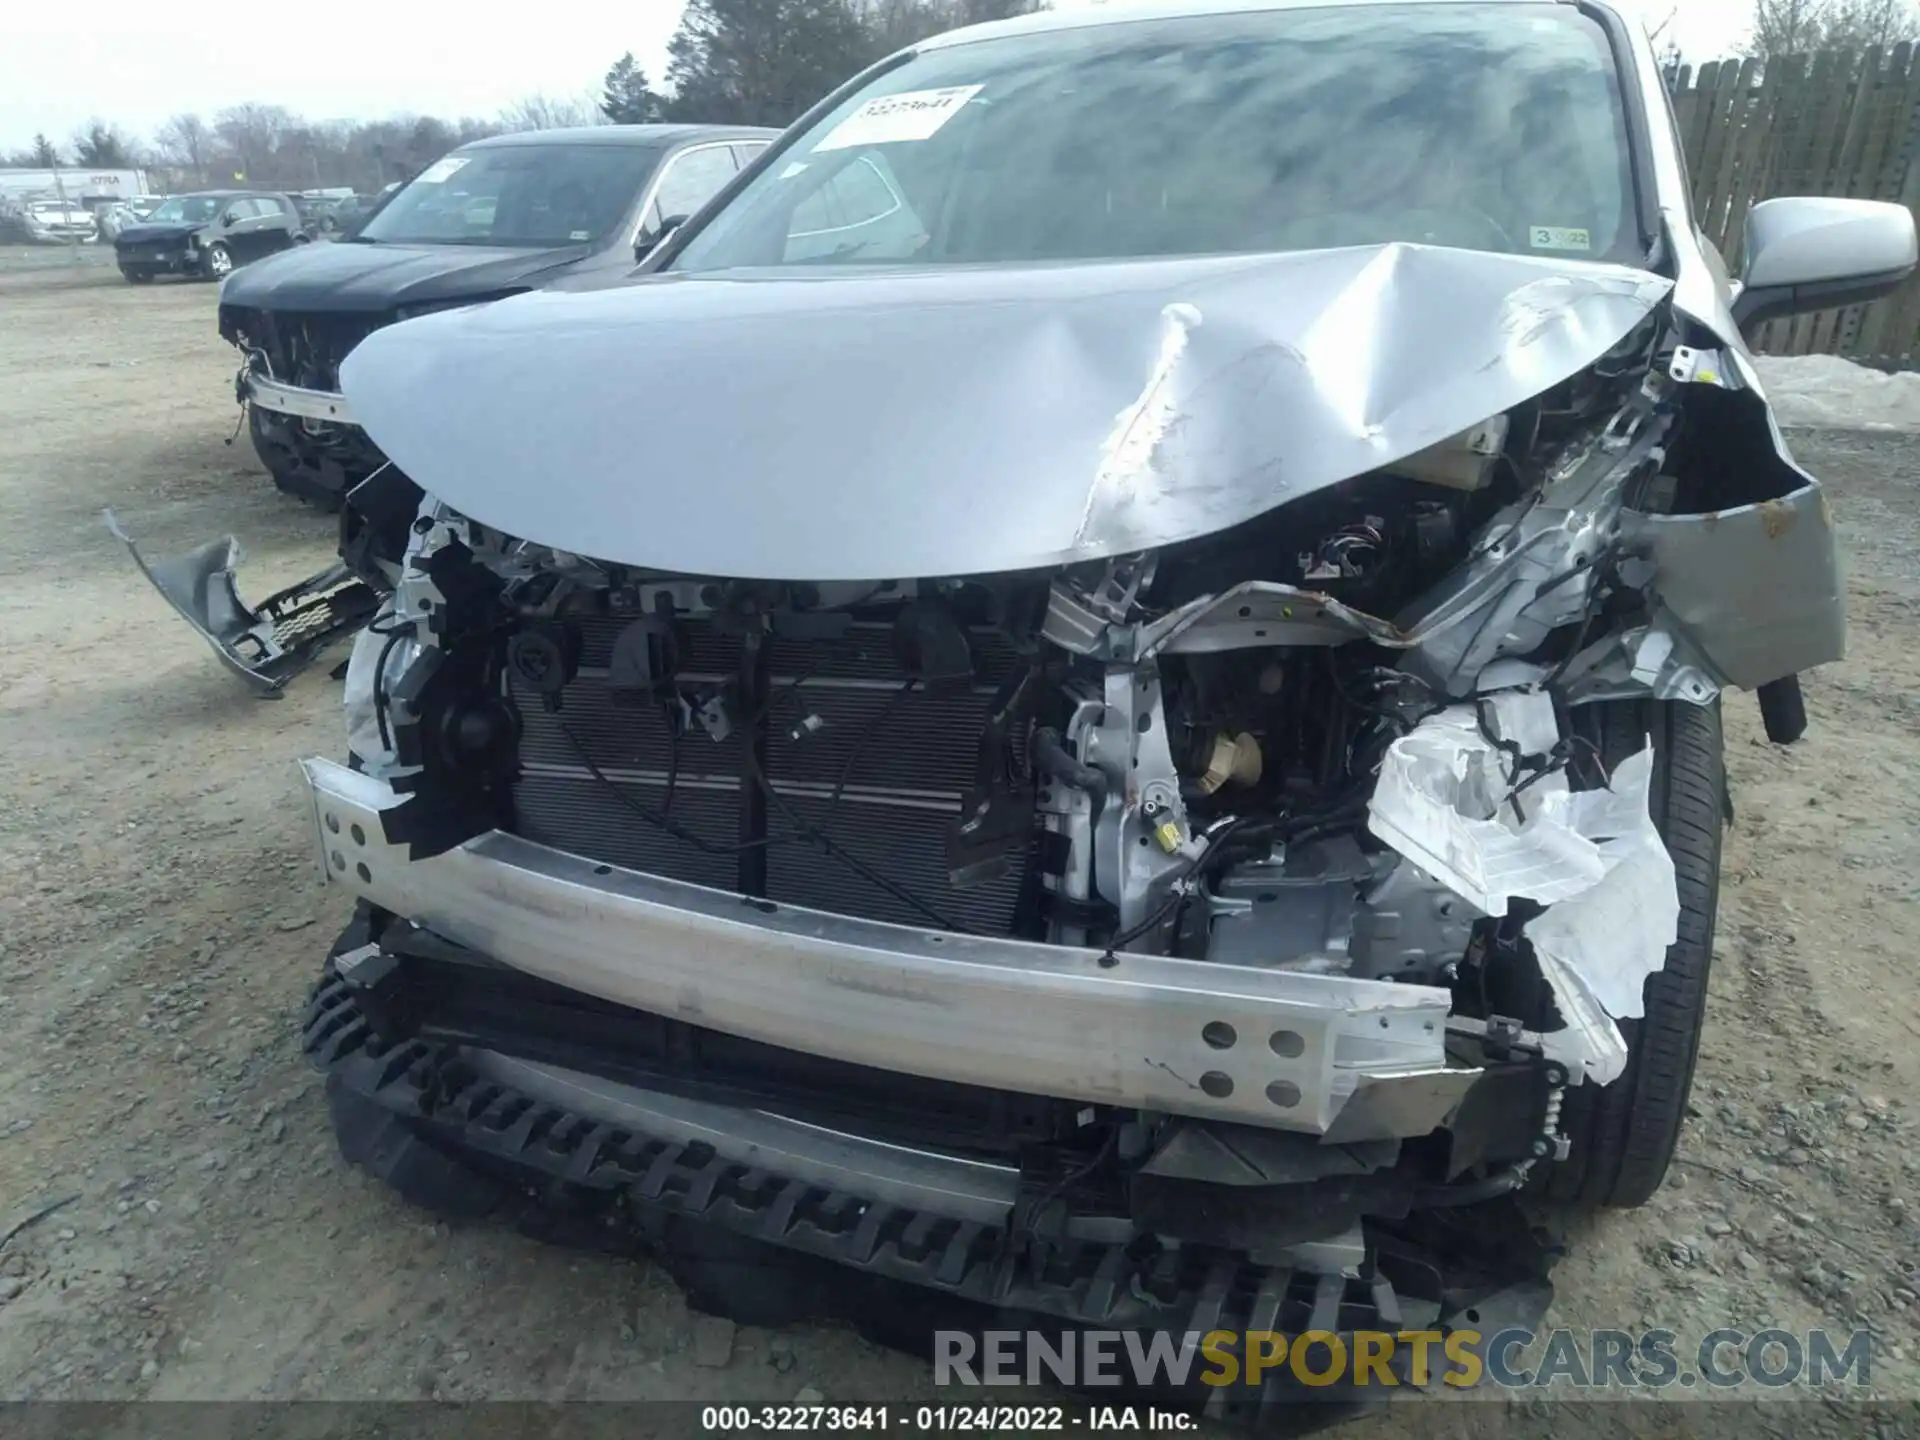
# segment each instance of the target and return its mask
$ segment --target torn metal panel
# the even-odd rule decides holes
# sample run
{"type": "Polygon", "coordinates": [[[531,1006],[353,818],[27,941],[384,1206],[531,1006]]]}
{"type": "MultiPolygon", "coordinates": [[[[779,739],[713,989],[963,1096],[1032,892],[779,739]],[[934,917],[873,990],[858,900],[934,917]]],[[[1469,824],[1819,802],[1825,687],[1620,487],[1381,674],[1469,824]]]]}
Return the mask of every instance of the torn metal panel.
{"type": "Polygon", "coordinates": [[[148,561],[109,509],[103,514],[109,531],[122,542],[147,579],[213,650],[223,665],[264,696],[273,697],[296,675],[308,667],[331,643],[362,628],[377,610],[381,597],[340,563],[268,597],[255,609],[239,597],[235,571],[243,555],[234,537],[209,542],[183,555],[148,561]]]}
{"type": "Polygon", "coordinates": [[[1217,595],[1199,599],[1139,629],[1139,645],[1141,655],[1202,653],[1263,646],[1337,644],[1356,639],[1367,639],[1394,648],[1410,643],[1390,622],[1365,614],[1326,595],[1279,583],[1251,580],[1217,595]]]}
{"type": "Polygon", "coordinates": [[[1749,688],[1838,659],[1844,654],[1845,624],[1844,585],[1831,513],[1823,490],[1809,484],[1781,498],[1704,515],[1651,515],[1629,512],[1624,521],[1629,539],[1644,546],[1656,568],[1655,592],[1660,618],[1721,684],[1749,688]]]}
{"type": "Polygon", "coordinates": [[[1639,270],[1602,264],[1394,244],[1302,253],[1184,257],[1060,266],[984,266],[653,275],[615,290],[530,294],[376,330],[345,359],[340,378],[351,411],[396,466],[462,513],[508,534],[605,560],[695,574],[804,580],[970,575],[1105,558],[1219,532],[1299,497],[1446,442],[1599,360],[1654,310],[1669,282],[1639,270]]]}
{"type": "Polygon", "coordinates": [[[1499,513],[1477,539],[1468,560],[1396,622],[1410,651],[1409,669],[1456,698],[1475,692],[1481,672],[1500,659],[1532,652],[1557,628],[1575,623],[1587,609],[1604,558],[1618,542],[1624,494],[1631,479],[1658,472],[1671,419],[1656,391],[1644,390],[1591,441],[1568,456],[1538,491],[1499,513]]]}

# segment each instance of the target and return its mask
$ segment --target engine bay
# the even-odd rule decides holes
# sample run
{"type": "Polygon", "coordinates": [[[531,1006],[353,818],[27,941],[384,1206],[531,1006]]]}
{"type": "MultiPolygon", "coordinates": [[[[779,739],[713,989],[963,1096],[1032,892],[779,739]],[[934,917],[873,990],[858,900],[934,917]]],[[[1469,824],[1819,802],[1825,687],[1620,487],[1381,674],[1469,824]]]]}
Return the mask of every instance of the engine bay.
{"type": "MultiPolygon", "coordinates": [[[[1397,649],[1338,627],[1312,634],[1280,615],[1273,635],[1210,637],[1214,614],[1173,633],[1168,625],[1254,586],[1341,614],[1396,616],[1465,561],[1469,540],[1503,509],[1596,446],[1632,385],[1585,373],[1516,413],[1496,417],[1388,472],[1340,483],[1215,537],[1059,571],[958,579],[792,584],[671,576],[554,552],[446,515],[413,537],[413,585],[433,587],[438,644],[422,649],[439,678],[391,675],[391,687],[454,706],[418,759],[506,826],[579,849],[566,827],[598,798],[612,810],[589,827],[593,852],[738,891],[963,932],[983,925],[1024,938],[1445,983],[1467,949],[1469,918],[1366,833],[1367,802],[1386,748],[1449,698],[1397,649]],[[823,854],[853,887],[781,885],[793,848],[823,854]],[[623,828],[659,843],[621,845],[623,828]]],[[[393,654],[394,636],[362,643],[393,654]]]]}

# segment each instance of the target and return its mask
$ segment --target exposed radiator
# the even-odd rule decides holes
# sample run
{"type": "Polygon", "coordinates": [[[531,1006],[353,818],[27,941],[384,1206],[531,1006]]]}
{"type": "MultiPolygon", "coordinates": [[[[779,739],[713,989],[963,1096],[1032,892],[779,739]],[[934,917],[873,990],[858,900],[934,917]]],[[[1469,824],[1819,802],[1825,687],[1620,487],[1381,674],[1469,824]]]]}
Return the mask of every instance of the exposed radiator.
{"type": "MultiPolygon", "coordinates": [[[[723,889],[850,915],[924,925],[928,917],[868,880],[813,840],[793,837],[764,847],[764,872],[730,851],[744,840],[792,835],[795,827],[777,806],[765,805],[764,829],[756,829],[752,782],[742,785],[746,721],[764,703],[762,770],[794,816],[936,911],[971,930],[1002,935],[1012,930],[1027,865],[1020,855],[1002,878],[960,890],[948,883],[947,836],[974,775],[978,744],[995,692],[1020,659],[997,631],[972,633],[977,679],[968,691],[935,694],[906,686],[886,624],[855,625],[845,637],[804,642],[774,639],[760,701],[737,700],[734,733],[720,743],[696,729],[673,740],[661,703],[617,703],[607,681],[611,647],[626,621],[611,619],[585,622],[579,675],[564,691],[559,713],[545,711],[537,696],[515,693],[523,719],[522,774],[514,793],[519,834],[590,858],[723,889]],[[582,750],[609,783],[723,853],[709,854],[647,822],[596,778],[582,760],[582,750]],[[811,715],[822,722],[796,741],[790,733],[811,715]]],[[[679,688],[690,692],[740,675],[743,640],[696,622],[682,626],[679,688]]]]}

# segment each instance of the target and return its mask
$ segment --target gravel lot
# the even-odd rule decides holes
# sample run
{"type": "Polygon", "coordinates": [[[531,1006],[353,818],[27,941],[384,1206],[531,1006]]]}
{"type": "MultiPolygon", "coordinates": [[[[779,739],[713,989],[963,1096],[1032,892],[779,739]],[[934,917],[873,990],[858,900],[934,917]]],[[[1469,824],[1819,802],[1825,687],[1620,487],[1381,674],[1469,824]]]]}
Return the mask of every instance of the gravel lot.
{"type": "MultiPolygon", "coordinates": [[[[331,524],[274,494],[243,441],[229,449],[231,354],[213,333],[214,289],[193,283],[134,288],[93,268],[0,274],[0,565],[11,577],[0,623],[0,989],[0,1231],[55,1199],[75,1197],[0,1248],[0,1395],[25,1398],[697,1398],[785,1402],[806,1386],[834,1399],[931,1398],[927,1368],[833,1327],[737,1331],[724,1366],[694,1346],[696,1323],[676,1289],[643,1261],[606,1260],[543,1247],[494,1227],[448,1231],[336,1159],[318,1087],[296,1050],[294,1019],[346,904],[323,890],[310,861],[294,760],[338,750],[337,685],[316,671],[275,704],[249,698],[139,578],[98,520],[106,504],[157,554],[233,530],[250,543],[249,593],[260,594],[319,565],[331,551],[331,524]]],[[[1738,816],[1729,841],[1713,1000],[1683,1163],[1651,1207],[1575,1229],[1557,1279],[1556,1322],[1578,1327],[1874,1326],[1876,1391],[1913,1399],[1920,1346],[1920,1157],[1913,1148],[1920,1075],[1920,837],[1911,818],[1920,748],[1920,442],[1903,435],[1809,432],[1795,436],[1802,459],[1828,479],[1852,552],[1853,658],[1807,681],[1813,734],[1789,752],[1765,745],[1751,698],[1730,697],[1727,726],[1738,816]]],[[[1345,1434],[1466,1433],[1467,1411],[1433,1404],[1345,1434]]],[[[1606,1416],[1550,1422],[1508,1405],[1518,1430],[1612,1432],[1606,1416]]],[[[1812,1406],[1795,1433],[1852,1423],[1812,1406]]]]}

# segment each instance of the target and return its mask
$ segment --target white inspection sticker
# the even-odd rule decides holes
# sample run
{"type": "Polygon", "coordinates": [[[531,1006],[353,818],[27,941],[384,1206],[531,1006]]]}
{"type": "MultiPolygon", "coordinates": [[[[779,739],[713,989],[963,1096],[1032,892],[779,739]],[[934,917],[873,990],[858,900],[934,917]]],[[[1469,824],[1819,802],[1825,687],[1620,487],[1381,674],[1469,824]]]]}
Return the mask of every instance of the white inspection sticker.
{"type": "Polygon", "coordinates": [[[1589,252],[1592,248],[1590,231],[1584,228],[1536,226],[1530,228],[1530,241],[1532,248],[1549,250],[1589,252]]]}
{"type": "Polygon", "coordinates": [[[459,170],[469,163],[468,157],[448,156],[437,161],[421,172],[416,178],[415,183],[427,183],[434,184],[443,183],[459,170]]]}
{"type": "Polygon", "coordinates": [[[842,121],[813,148],[815,153],[862,145],[920,141],[931,137],[985,87],[981,84],[900,93],[868,100],[842,121]]]}

